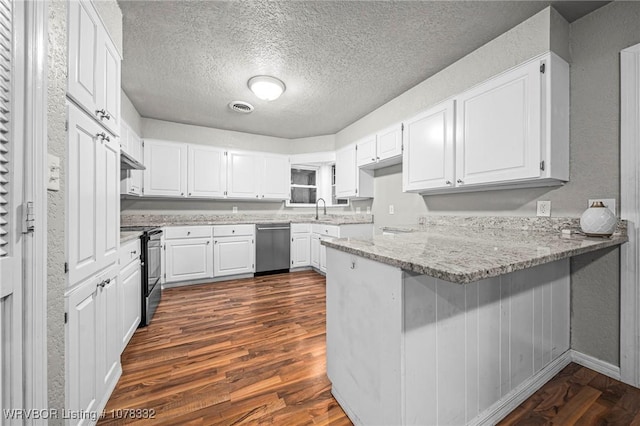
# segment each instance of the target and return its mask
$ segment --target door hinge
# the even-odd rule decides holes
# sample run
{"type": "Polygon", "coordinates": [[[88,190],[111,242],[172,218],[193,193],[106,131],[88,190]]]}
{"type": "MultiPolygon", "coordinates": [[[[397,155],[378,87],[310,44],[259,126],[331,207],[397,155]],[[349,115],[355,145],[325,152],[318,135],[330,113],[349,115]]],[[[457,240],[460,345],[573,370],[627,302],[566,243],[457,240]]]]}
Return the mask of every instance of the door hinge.
{"type": "Polygon", "coordinates": [[[356,195],[358,192],[357,187],[355,190],[356,195]]]}
{"type": "Polygon", "coordinates": [[[144,194],[144,187],[141,188],[141,193],[144,194]]]}
{"type": "Polygon", "coordinates": [[[166,280],[166,271],[163,275],[166,280]]]}
{"type": "Polygon", "coordinates": [[[65,131],[68,131],[69,124],[67,119],[65,122],[65,131]]]}
{"type": "Polygon", "coordinates": [[[228,156],[228,151],[225,151],[224,154],[224,156],[228,156]]]}
{"type": "Polygon", "coordinates": [[[144,139],[142,142],[142,147],[146,146],[145,145],[144,139]]]}
{"type": "Polygon", "coordinates": [[[69,272],[69,267],[68,262],[65,262],[64,265],[64,272],[67,273],[69,272]]]}
{"type": "Polygon", "coordinates": [[[404,131],[404,123],[402,123],[401,126],[401,131],[404,131]]]}
{"type": "Polygon", "coordinates": [[[163,245],[163,250],[166,251],[166,245],[167,244],[163,245]]]}
{"type": "Polygon", "coordinates": [[[64,314],[64,323],[66,324],[68,321],[68,314],[66,311],[64,314]]]}
{"type": "Polygon", "coordinates": [[[540,72],[544,74],[546,69],[546,64],[544,63],[543,62],[540,66],[540,72]]]}
{"type": "Polygon", "coordinates": [[[356,144],[355,148],[356,152],[358,150],[358,146],[356,144]]]}
{"type": "Polygon", "coordinates": [[[294,242],[294,239],[292,237],[291,241],[294,242]]]}
{"type": "Polygon", "coordinates": [[[23,206],[23,217],[24,215],[22,235],[23,234],[33,233],[35,229],[34,203],[31,201],[27,201],[23,206]]]}
{"type": "Polygon", "coordinates": [[[545,162],[544,160],[540,162],[540,170],[544,171],[545,169],[545,162]]]}

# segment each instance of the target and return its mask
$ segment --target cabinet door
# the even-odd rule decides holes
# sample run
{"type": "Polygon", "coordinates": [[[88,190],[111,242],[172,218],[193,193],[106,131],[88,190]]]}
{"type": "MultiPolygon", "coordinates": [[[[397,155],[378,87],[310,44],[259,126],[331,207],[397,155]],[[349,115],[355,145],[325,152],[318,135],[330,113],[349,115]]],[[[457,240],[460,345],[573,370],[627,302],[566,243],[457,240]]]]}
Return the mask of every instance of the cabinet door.
{"type": "Polygon", "coordinates": [[[376,143],[376,135],[372,135],[363,139],[356,143],[356,162],[358,167],[366,165],[375,163],[377,158],[376,143]]]}
{"type": "Polygon", "coordinates": [[[118,293],[119,295],[118,273],[117,268],[113,268],[113,272],[105,277],[106,282],[100,287],[98,297],[98,323],[97,327],[98,331],[98,365],[96,370],[98,374],[99,385],[101,388],[98,395],[102,396],[111,391],[115,385],[121,373],[120,361],[121,347],[121,340],[119,324],[118,293]]]}
{"type": "Polygon", "coordinates": [[[98,339],[101,333],[98,328],[99,319],[98,298],[99,290],[97,278],[92,278],[82,284],[68,296],[66,303],[68,316],[65,339],[66,343],[65,359],[67,380],[66,385],[68,401],[68,409],[77,412],[94,412],[97,408],[99,394],[101,390],[99,383],[99,377],[96,373],[98,365],[98,339]]]}
{"type": "Polygon", "coordinates": [[[100,77],[98,95],[97,117],[102,123],[107,128],[115,135],[119,135],[120,125],[120,86],[121,88],[120,78],[121,62],[119,54],[105,30],[103,28],[99,35],[99,47],[98,52],[100,56],[98,60],[99,75],[100,77]]]}
{"type": "Polygon", "coordinates": [[[87,1],[69,1],[68,7],[68,95],[93,114],[98,109],[100,78],[98,69],[100,42],[100,31],[104,31],[99,18],[91,2],[87,1]]]}
{"type": "MultiPolygon", "coordinates": [[[[129,134],[129,145],[131,149],[130,154],[137,160],[144,164],[143,153],[143,148],[142,139],[130,129],[129,134]]],[[[142,195],[143,181],[144,170],[130,170],[129,173],[131,181],[130,186],[131,191],[129,192],[133,195],[142,195]]]]}
{"type": "Polygon", "coordinates": [[[404,133],[403,170],[403,191],[417,191],[438,188],[444,188],[453,186],[454,176],[454,101],[452,100],[438,105],[406,121],[404,133]]]}
{"type": "Polygon", "coordinates": [[[186,196],[187,188],[187,145],[183,144],[164,141],[152,140],[145,140],[144,147],[144,159],[146,168],[144,171],[144,185],[143,194],[146,196],[161,196],[182,197],[186,196]]]}
{"type": "Polygon", "coordinates": [[[121,149],[130,154],[131,154],[129,143],[129,132],[130,130],[127,124],[122,120],[121,120],[119,137],[120,147],[121,149]]]}
{"type": "Polygon", "coordinates": [[[358,168],[356,162],[356,152],[355,145],[351,145],[336,151],[336,195],[338,198],[345,197],[357,196],[357,188],[358,168]]]}
{"type": "Polygon", "coordinates": [[[319,254],[320,259],[319,260],[320,266],[320,270],[326,273],[327,269],[326,260],[326,246],[325,246],[321,244],[322,238],[320,238],[320,242],[319,246],[320,256],[319,254]]]}
{"type": "Polygon", "coordinates": [[[377,141],[377,154],[376,161],[383,161],[393,157],[399,157],[402,153],[402,124],[396,124],[385,129],[377,133],[376,137],[377,141]]]}
{"type": "Polygon", "coordinates": [[[464,93],[456,98],[456,185],[463,185],[498,182],[536,177],[540,176],[541,134],[541,76],[538,61],[534,61],[490,80],[464,93]]]}
{"type": "Polygon", "coordinates": [[[189,238],[191,239],[168,240],[165,242],[166,252],[166,282],[174,282],[209,278],[213,277],[213,253],[211,243],[211,238],[189,238]]]}
{"type": "Polygon", "coordinates": [[[309,266],[311,262],[310,255],[310,244],[311,242],[309,233],[301,233],[297,234],[292,234],[291,251],[291,267],[293,268],[309,266]]]}
{"type": "Polygon", "coordinates": [[[226,158],[224,149],[205,146],[195,145],[188,145],[188,197],[197,197],[223,198],[226,187],[226,158]]]}
{"type": "Polygon", "coordinates": [[[311,250],[311,256],[310,260],[311,266],[316,267],[314,268],[320,269],[320,238],[318,234],[311,234],[311,242],[310,246],[311,250]]]}
{"type": "Polygon", "coordinates": [[[101,189],[97,191],[102,195],[98,205],[102,212],[98,215],[99,240],[102,244],[100,247],[101,266],[105,267],[117,262],[120,240],[120,189],[119,185],[120,171],[120,153],[119,144],[116,138],[112,137],[110,139],[102,141],[101,146],[102,155],[98,158],[103,162],[103,166],[98,165],[98,171],[104,177],[98,180],[101,189]]]}
{"type": "Polygon", "coordinates": [[[254,264],[255,252],[254,239],[250,236],[241,236],[239,237],[224,237],[214,238],[214,277],[252,273],[256,270],[254,264]]]}
{"type": "Polygon", "coordinates": [[[121,351],[123,351],[139,325],[141,317],[141,266],[140,261],[136,260],[125,267],[120,275],[118,305],[120,309],[119,319],[119,323],[121,351]]]}
{"type": "Polygon", "coordinates": [[[287,156],[279,155],[263,155],[260,184],[261,185],[260,194],[260,199],[270,199],[282,200],[290,198],[290,164],[287,156]]]}
{"type": "Polygon", "coordinates": [[[256,178],[256,171],[262,166],[258,156],[253,153],[229,151],[227,157],[227,198],[250,198],[255,199],[259,198],[258,189],[258,182],[256,178]]]}

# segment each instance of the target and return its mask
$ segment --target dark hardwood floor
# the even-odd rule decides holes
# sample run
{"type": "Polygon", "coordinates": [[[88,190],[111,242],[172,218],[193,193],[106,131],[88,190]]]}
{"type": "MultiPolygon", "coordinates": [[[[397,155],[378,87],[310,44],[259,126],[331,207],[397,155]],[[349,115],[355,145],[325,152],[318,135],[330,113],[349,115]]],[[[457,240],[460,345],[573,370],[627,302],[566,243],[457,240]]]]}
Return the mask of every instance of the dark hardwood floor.
{"type": "MultiPolygon", "coordinates": [[[[291,425],[352,425],[330,392],[330,383],[326,377],[325,340],[325,278],[317,273],[309,271],[169,289],[164,292],[162,302],[150,326],[137,330],[122,357],[123,374],[106,407],[107,416],[100,421],[101,425],[130,424],[174,425],[234,425],[238,424],[291,425]],[[143,417],[154,414],[152,419],[143,417]]],[[[640,425],[640,390],[621,383],[576,364],[571,364],[505,418],[500,425],[640,425]]]]}
{"type": "Polygon", "coordinates": [[[325,278],[317,273],[309,271],[169,289],[164,292],[163,299],[150,326],[137,330],[122,357],[123,373],[106,407],[107,416],[101,420],[100,425],[134,423],[161,425],[231,425],[243,423],[291,425],[348,425],[352,424],[330,393],[330,383],[326,375],[325,342],[325,278]],[[153,409],[154,419],[139,419],[149,412],[153,409]]]}

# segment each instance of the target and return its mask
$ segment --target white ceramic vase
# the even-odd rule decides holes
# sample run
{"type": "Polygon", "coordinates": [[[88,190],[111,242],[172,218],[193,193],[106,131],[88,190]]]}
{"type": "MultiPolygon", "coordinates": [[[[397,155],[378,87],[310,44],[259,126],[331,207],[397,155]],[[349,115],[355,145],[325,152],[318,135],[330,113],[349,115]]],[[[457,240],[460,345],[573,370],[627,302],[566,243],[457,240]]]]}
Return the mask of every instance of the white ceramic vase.
{"type": "Polygon", "coordinates": [[[613,212],[609,209],[601,202],[594,202],[582,215],[580,219],[580,225],[583,233],[589,236],[607,237],[612,235],[616,228],[617,219],[613,212]]]}

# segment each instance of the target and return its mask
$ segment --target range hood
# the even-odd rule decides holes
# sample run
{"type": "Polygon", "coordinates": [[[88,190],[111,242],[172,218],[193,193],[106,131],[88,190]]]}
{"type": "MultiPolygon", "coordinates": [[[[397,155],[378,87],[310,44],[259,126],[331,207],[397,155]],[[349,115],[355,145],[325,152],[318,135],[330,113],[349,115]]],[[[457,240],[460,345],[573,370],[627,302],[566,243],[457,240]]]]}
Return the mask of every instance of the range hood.
{"type": "Polygon", "coordinates": [[[123,150],[121,150],[121,170],[145,170],[145,166],[141,163],[132,157],[127,153],[123,150]]]}

